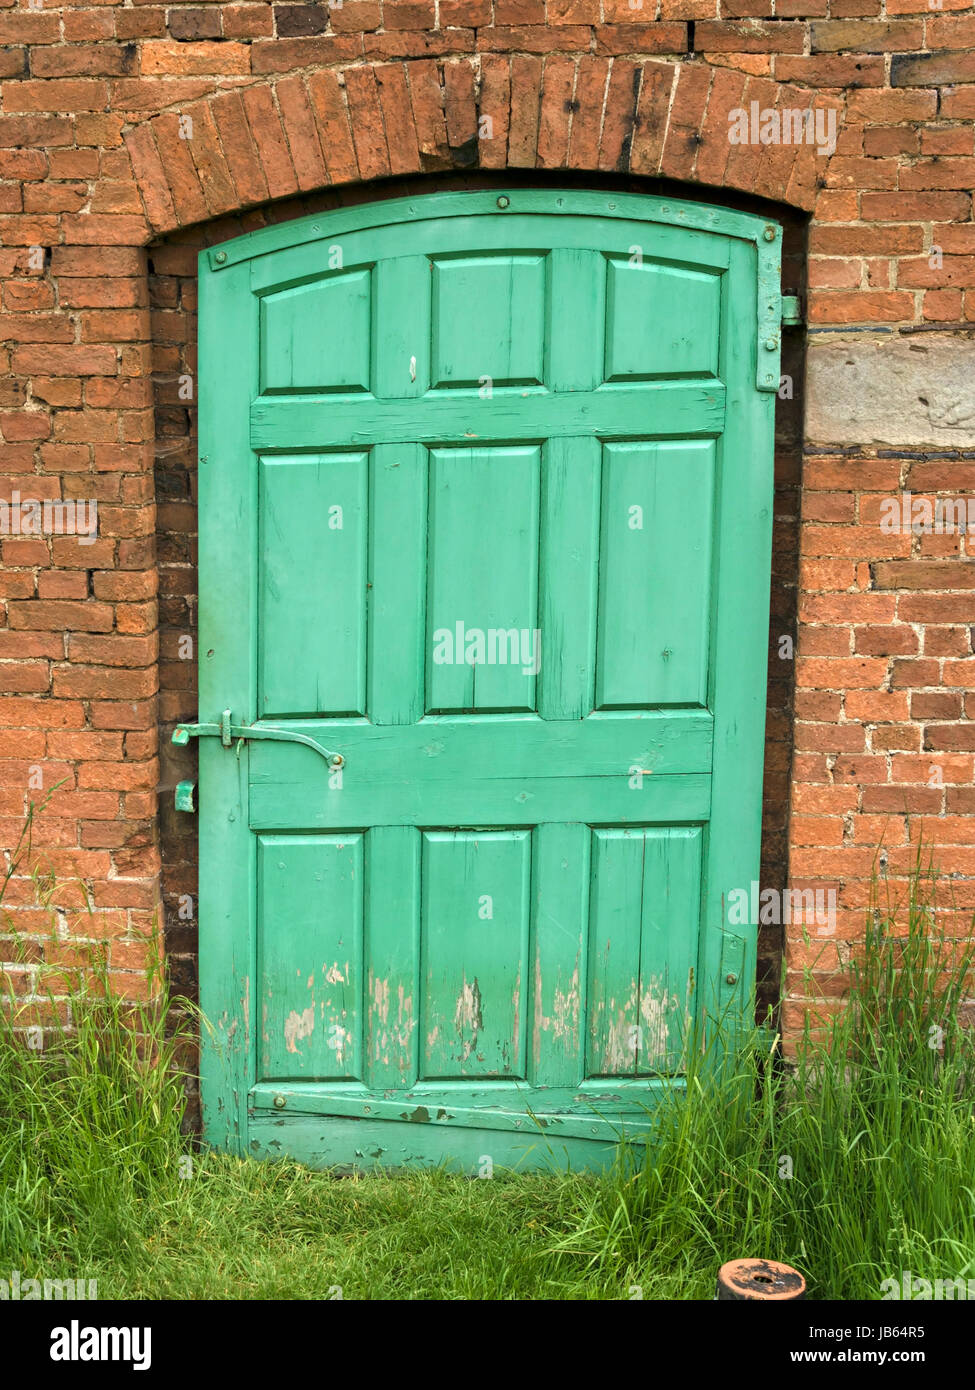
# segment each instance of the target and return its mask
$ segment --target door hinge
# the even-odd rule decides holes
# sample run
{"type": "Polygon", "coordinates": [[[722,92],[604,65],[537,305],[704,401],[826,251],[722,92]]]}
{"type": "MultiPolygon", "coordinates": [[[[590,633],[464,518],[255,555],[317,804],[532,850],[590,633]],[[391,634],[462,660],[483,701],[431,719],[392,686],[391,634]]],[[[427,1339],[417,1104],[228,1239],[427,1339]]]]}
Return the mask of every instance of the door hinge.
{"type": "Polygon", "coordinates": [[[182,746],[186,745],[191,737],[219,736],[224,747],[229,748],[235,741],[239,748],[244,740],[258,739],[299,743],[311,748],[323,757],[334,770],[344,766],[345,760],[342,754],[326,748],[308,735],[272,727],[250,726],[233,723],[231,710],[223,710],[218,723],[179,724],[172,734],[172,743],[182,746]]]}
{"type": "Polygon", "coordinates": [[[175,810],[193,813],[197,810],[196,798],[197,786],[196,782],[189,780],[183,780],[178,783],[175,789],[175,810]]]}
{"type": "Polygon", "coordinates": [[[781,295],[781,322],[783,327],[794,326],[801,326],[805,322],[802,310],[800,297],[796,295],[781,295]]]}

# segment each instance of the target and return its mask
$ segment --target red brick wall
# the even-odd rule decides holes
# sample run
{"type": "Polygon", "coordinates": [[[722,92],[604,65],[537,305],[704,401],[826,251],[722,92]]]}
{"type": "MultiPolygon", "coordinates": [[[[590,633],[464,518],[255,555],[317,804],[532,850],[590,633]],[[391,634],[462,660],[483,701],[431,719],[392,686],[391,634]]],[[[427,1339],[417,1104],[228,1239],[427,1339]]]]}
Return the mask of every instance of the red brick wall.
{"type": "MultiPolygon", "coordinates": [[[[765,874],[838,886],[837,938],[807,946],[792,927],[785,1023],[794,1031],[807,1000],[830,996],[837,947],[856,937],[881,835],[894,873],[906,868],[918,833],[935,847],[960,907],[975,905],[975,737],[964,706],[972,674],[973,574],[964,536],[884,535],[878,525],[880,498],[902,492],[963,494],[975,485],[975,442],[962,400],[931,404],[911,372],[968,350],[975,319],[975,57],[975,13],[947,0],[700,0],[385,0],[348,0],[336,10],[308,3],[0,7],[0,363],[9,373],[0,387],[3,486],[24,496],[99,499],[99,538],[89,547],[70,537],[3,538],[0,587],[0,840],[11,845],[39,766],[45,789],[62,782],[37,825],[36,844],[57,871],[83,882],[92,910],[66,929],[109,942],[119,989],[140,989],[144,932],[159,902],[160,824],[157,732],[192,704],[191,668],[175,645],[194,625],[191,413],[176,391],[178,375],[194,370],[192,247],[295,211],[290,199],[378,196],[390,178],[470,172],[515,178],[606,178],[769,211],[791,226],[790,290],[808,286],[810,401],[801,432],[801,346],[794,347],[795,403],[782,405],[770,675],[765,874]],[[762,109],[818,106],[838,113],[838,145],[828,159],[805,147],[731,145],[727,113],[756,101],[762,109]],[[873,350],[902,374],[905,419],[865,424],[869,399],[833,397],[815,383],[873,350]],[[798,608],[795,660],[779,655],[778,636],[789,633],[798,608]],[[477,138],[482,115],[492,119],[492,139],[477,138]]],[[[163,812],[167,898],[192,891],[192,868],[163,812]]],[[[192,962],[193,926],[169,914],[174,960],[192,962]]],[[[36,928],[29,883],[15,878],[7,895],[36,928]]],[[[764,967],[774,972],[779,931],[762,934],[764,967]]],[[[860,397],[875,395],[868,361],[860,397]]]]}

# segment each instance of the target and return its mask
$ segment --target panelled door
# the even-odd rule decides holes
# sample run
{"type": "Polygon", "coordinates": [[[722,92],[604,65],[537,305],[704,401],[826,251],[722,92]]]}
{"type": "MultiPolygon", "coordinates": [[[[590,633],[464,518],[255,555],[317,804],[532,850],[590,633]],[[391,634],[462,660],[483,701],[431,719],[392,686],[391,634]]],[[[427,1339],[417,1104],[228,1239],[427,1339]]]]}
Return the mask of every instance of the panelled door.
{"type": "Polygon", "coordinates": [[[289,1154],[313,1165],[602,1166],[619,1132],[637,1133],[660,1089],[679,1086],[691,1023],[746,1003],[755,943],[724,914],[724,896],[758,877],[772,491],[772,410],[778,378],[780,228],[756,217],[640,195],[514,190],[437,194],[346,209],[243,236],[201,256],[200,667],[200,737],[200,908],[206,1134],[213,1145],[261,1157],[289,1154]]]}

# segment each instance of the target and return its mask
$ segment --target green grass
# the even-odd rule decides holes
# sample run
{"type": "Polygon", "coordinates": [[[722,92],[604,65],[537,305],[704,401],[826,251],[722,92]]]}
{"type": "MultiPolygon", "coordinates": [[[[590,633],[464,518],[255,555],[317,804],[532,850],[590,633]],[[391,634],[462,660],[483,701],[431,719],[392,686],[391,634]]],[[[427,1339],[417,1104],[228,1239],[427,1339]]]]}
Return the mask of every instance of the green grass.
{"type": "Polygon", "coordinates": [[[901,909],[874,901],[863,955],[847,968],[851,1006],[820,1039],[809,1035],[795,1072],[773,1068],[757,1038],[715,1086],[701,1058],[689,1075],[689,1104],[668,1106],[657,1120],[657,1145],[642,1155],[624,1154],[613,1182],[585,1199],[576,1230],[557,1241],[557,1248],[581,1269],[602,1268],[613,1251],[637,1273],[652,1249],[654,1272],[642,1275],[645,1298],[711,1297],[715,1267],[740,1254],[783,1260],[806,1275],[812,1298],[876,1299],[883,1281],[906,1270],[925,1279],[975,1278],[975,1040],[961,1025],[972,949],[941,934],[934,906],[934,875],[919,864],[901,909]]]}
{"type": "Polygon", "coordinates": [[[810,1035],[797,1071],[777,1066],[767,1035],[755,1032],[730,1066],[696,1054],[688,1079],[688,1102],[667,1104],[652,1117],[657,1143],[645,1152],[622,1150],[617,1171],[601,1177],[562,1174],[465,1179],[441,1171],[338,1179],[286,1162],[260,1164],[195,1152],[181,1130],[183,1091],[173,1064],[179,1039],[167,1037],[159,1005],[131,1005],[103,993],[98,965],[74,1004],[75,1027],[44,1052],[30,1052],[0,1021],[0,1276],[97,1279],[101,1298],[325,1298],[338,1286],[346,1299],[620,1299],[639,1285],[645,1298],[711,1298],[718,1264],[746,1254],[783,1260],[805,1273],[813,1298],[878,1298],[881,1281],[906,1269],[923,1278],[975,1278],[975,1049],[959,1023],[970,959],[938,931],[931,876],[918,865],[904,903],[877,903],[868,920],[866,951],[847,971],[852,1003],[827,1039],[810,1035]]]}

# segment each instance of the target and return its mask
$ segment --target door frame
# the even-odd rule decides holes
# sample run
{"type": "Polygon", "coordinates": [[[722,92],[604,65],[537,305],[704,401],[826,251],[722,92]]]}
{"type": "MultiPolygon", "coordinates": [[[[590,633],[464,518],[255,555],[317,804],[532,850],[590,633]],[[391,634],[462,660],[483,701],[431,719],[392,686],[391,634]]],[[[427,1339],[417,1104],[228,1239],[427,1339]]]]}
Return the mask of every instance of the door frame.
{"type": "MultiPolygon", "coordinates": [[[[500,187],[488,190],[435,193],[365,203],[261,229],[204,251],[199,255],[199,719],[216,722],[228,707],[238,724],[258,719],[256,647],[257,470],[250,437],[250,407],[259,390],[259,346],[251,279],[258,258],[369,228],[448,217],[502,216],[506,213],[612,217],[711,232],[733,240],[727,292],[722,294],[720,340],[726,352],[722,370],[727,402],[725,431],[717,438],[708,706],[714,718],[711,811],[705,831],[706,873],[702,890],[700,981],[715,987],[705,1012],[746,1022],[756,971],[756,925],[729,931],[726,902],[732,888],[748,889],[760,862],[773,490],[774,408],[779,381],[781,225],[766,217],[649,194],[500,187]],[[742,351],[734,329],[752,296],[740,286],[754,285],[754,350],[742,351]],[[737,456],[734,490],[723,485],[722,460],[731,447],[737,456]],[[248,470],[253,505],[242,509],[240,480],[248,470]],[[714,823],[726,825],[727,833],[712,837],[714,823]]],[[[248,829],[247,743],[228,751],[217,738],[200,739],[199,884],[198,913],[202,1028],[201,1081],[205,1140],[214,1148],[243,1155],[247,1150],[248,1094],[256,1079],[256,1030],[261,1026],[259,1001],[252,992],[257,981],[256,836],[248,829]]]]}

